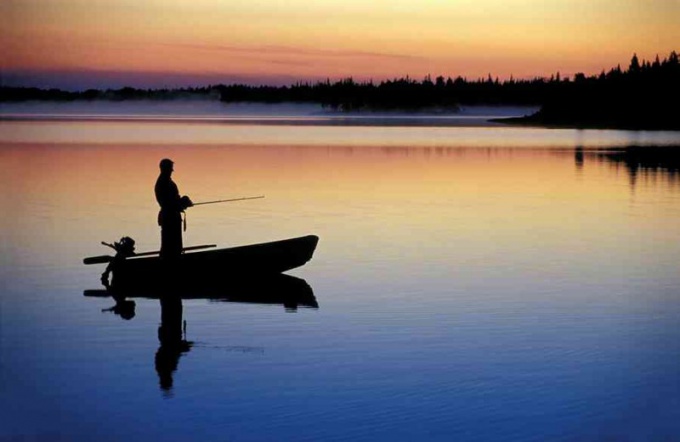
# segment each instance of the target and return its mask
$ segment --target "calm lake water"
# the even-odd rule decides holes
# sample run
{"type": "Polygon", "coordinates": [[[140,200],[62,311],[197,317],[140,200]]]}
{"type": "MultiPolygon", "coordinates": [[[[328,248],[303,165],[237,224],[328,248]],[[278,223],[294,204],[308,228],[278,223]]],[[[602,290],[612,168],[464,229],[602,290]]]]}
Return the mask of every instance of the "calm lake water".
{"type": "Polygon", "coordinates": [[[43,117],[27,121],[0,121],[1,243],[0,362],[0,440],[223,440],[246,441],[392,440],[521,441],[679,440],[680,426],[680,133],[533,129],[448,121],[394,116],[339,121],[338,117],[260,114],[216,118],[68,118],[43,117]],[[159,248],[153,187],[161,157],[173,158],[179,190],[196,201],[264,194],[265,199],[189,209],[185,244],[241,245],[310,234],[321,237],[313,261],[289,274],[306,281],[319,307],[196,299],[182,301],[187,340],[194,343],[161,370],[158,331],[162,312],[159,300],[138,298],[133,319],[105,311],[115,303],[109,298],[83,296],[85,290],[98,289],[101,266],[83,266],[83,257],[108,253],[100,243],[132,235],[140,252],[159,248]]]}

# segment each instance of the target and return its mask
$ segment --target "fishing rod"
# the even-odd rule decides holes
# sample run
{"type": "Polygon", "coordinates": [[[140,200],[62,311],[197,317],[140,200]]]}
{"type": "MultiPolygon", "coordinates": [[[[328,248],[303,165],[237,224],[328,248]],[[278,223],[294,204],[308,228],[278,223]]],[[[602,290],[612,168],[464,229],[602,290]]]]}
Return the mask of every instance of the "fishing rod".
{"type": "Polygon", "coordinates": [[[264,198],[264,194],[260,196],[247,197],[228,199],[218,200],[202,202],[194,203],[193,206],[212,204],[222,203],[227,202],[241,201],[246,200],[259,199],[264,198]]]}

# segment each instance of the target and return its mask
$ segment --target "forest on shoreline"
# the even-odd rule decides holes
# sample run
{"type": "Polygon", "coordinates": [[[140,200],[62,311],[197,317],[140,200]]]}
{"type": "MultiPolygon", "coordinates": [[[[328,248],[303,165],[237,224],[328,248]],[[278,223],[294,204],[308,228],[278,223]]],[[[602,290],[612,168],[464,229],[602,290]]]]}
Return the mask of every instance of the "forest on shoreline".
{"type": "Polygon", "coordinates": [[[653,62],[639,60],[634,54],[628,67],[625,71],[618,66],[607,73],[603,72],[598,76],[587,77],[582,74],[577,74],[572,81],[564,82],[545,96],[541,104],[540,110],[531,116],[504,120],[508,123],[562,127],[593,128],[614,128],[660,130],[680,130],[680,64],[677,53],[673,51],[668,58],[661,60],[657,57],[653,62]]]}
{"type": "Polygon", "coordinates": [[[481,105],[516,106],[540,106],[540,111],[528,117],[498,120],[504,123],[556,126],[649,129],[680,129],[680,63],[674,50],[667,58],[641,62],[635,54],[626,70],[619,66],[590,77],[578,72],[573,78],[561,77],[559,73],[547,78],[520,80],[512,78],[503,81],[490,77],[472,80],[439,76],[433,79],[430,75],[419,81],[408,77],[378,82],[368,81],[360,82],[350,78],[333,82],[329,80],[314,83],[302,82],[287,86],[257,86],[238,84],[170,89],[141,89],[129,87],[102,90],[92,89],[76,92],[62,90],[18,87],[0,87],[0,102],[45,101],[62,102],[104,100],[112,101],[202,99],[217,100],[227,103],[244,102],[267,103],[309,103],[340,112],[407,111],[433,111],[447,113],[456,112],[460,106],[481,105]]]}

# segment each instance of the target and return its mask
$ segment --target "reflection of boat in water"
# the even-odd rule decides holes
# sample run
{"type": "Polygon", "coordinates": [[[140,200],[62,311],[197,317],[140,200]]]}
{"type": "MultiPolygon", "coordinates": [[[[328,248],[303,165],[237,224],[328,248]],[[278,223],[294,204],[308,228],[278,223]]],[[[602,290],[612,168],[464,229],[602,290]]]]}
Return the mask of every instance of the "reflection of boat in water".
{"type": "MultiPolygon", "coordinates": [[[[186,323],[183,319],[182,299],[208,299],[213,301],[283,305],[289,312],[301,307],[319,308],[311,288],[305,280],[281,273],[303,265],[311,259],[318,242],[318,237],[311,235],[292,239],[225,249],[186,253],[170,261],[162,261],[155,251],[134,256],[134,240],[125,236],[113,247],[118,252],[115,257],[105,256],[86,258],[84,264],[109,263],[101,278],[107,289],[85,290],[84,297],[112,297],[117,305],[103,311],[111,311],[125,319],[132,319],[135,315],[135,302],[126,298],[160,299],[161,308],[161,323],[158,329],[159,348],[153,360],[161,388],[166,394],[172,394],[173,378],[181,356],[191,350],[193,343],[186,339],[186,323]],[[113,275],[112,282],[108,283],[109,272],[113,275]]],[[[192,249],[203,248],[207,246],[197,246],[192,249]]]]}
{"type": "Polygon", "coordinates": [[[319,308],[312,289],[304,279],[299,278],[285,274],[279,274],[267,277],[226,279],[215,281],[202,280],[188,281],[175,285],[169,290],[161,286],[151,287],[147,284],[140,284],[139,288],[129,284],[124,288],[85,290],[84,296],[91,297],[113,297],[121,300],[127,298],[163,299],[170,293],[180,299],[207,299],[220,302],[249,303],[282,305],[288,309],[294,310],[299,307],[319,308]]]}
{"type": "Polygon", "coordinates": [[[111,268],[113,275],[111,286],[117,290],[124,290],[156,287],[162,282],[167,281],[169,273],[181,278],[173,278],[180,282],[186,281],[186,288],[194,288],[197,282],[218,283],[226,278],[248,278],[275,275],[302,266],[311,259],[317,245],[319,237],[312,235],[302,237],[237,247],[196,252],[184,253],[170,266],[164,263],[159,256],[132,256],[122,259],[106,256],[86,258],[85,264],[112,262],[111,268]]]}
{"type": "Polygon", "coordinates": [[[174,375],[178,368],[180,358],[191,350],[195,343],[186,339],[186,322],[183,318],[182,299],[206,299],[219,302],[250,303],[261,304],[282,305],[289,311],[295,311],[299,307],[318,308],[318,303],[309,284],[303,279],[284,274],[280,274],[267,277],[246,279],[242,278],[208,282],[199,280],[189,287],[189,284],[174,285],[162,284],[158,287],[128,287],[124,289],[107,289],[85,290],[84,297],[113,297],[116,302],[115,306],[104,311],[111,311],[128,320],[135,316],[135,302],[126,298],[160,299],[161,313],[161,322],[158,329],[158,337],[160,345],[154,357],[154,365],[158,376],[160,388],[168,395],[172,395],[174,375]]]}

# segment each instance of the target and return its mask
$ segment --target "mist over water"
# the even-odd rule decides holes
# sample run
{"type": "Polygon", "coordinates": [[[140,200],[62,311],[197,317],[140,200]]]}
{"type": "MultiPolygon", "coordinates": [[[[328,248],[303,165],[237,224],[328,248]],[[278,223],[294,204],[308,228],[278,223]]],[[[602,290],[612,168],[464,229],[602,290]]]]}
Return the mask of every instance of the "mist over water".
{"type": "Polygon", "coordinates": [[[452,148],[561,148],[618,147],[652,145],[657,146],[676,145],[678,141],[677,131],[648,131],[557,129],[509,126],[488,121],[492,119],[527,115],[535,112],[536,108],[479,106],[464,107],[458,113],[350,112],[335,112],[316,105],[292,104],[223,103],[205,100],[174,100],[170,102],[144,101],[129,102],[55,103],[32,102],[5,104],[0,111],[0,141],[22,143],[29,142],[48,143],[59,142],[92,144],[111,143],[149,143],[153,144],[218,145],[228,144],[333,146],[356,147],[371,146],[382,147],[447,149],[452,148]]]}
{"type": "MultiPolygon", "coordinates": [[[[65,102],[46,102],[40,101],[4,102],[0,108],[0,115],[7,116],[86,116],[92,118],[100,116],[117,115],[133,117],[138,116],[158,115],[172,117],[229,116],[274,116],[278,117],[297,116],[330,115],[340,116],[350,114],[413,116],[419,115],[432,116],[436,113],[425,109],[419,112],[402,112],[394,111],[376,112],[372,111],[358,112],[348,112],[334,111],[317,104],[293,103],[273,103],[269,104],[242,102],[227,103],[221,102],[215,99],[175,99],[166,101],[148,100],[105,101],[101,100],[65,102]]],[[[520,116],[536,111],[537,107],[481,106],[465,106],[455,113],[449,112],[443,115],[451,117],[462,116],[507,117],[520,116]]]]}
{"type": "Polygon", "coordinates": [[[215,99],[175,99],[166,101],[152,100],[48,102],[34,101],[4,103],[0,108],[0,120],[21,121],[134,121],[175,122],[179,121],[227,125],[254,124],[260,125],[333,126],[412,126],[441,127],[500,126],[487,120],[494,118],[513,117],[528,115],[536,111],[533,107],[470,106],[461,108],[458,112],[444,112],[433,109],[424,109],[417,112],[395,111],[361,111],[347,112],[337,111],[317,104],[291,103],[266,104],[241,102],[224,103],[215,99]]]}
{"type": "Polygon", "coordinates": [[[149,116],[160,116],[180,118],[229,116],[307,116],[322,111],[320,105],[283,103],[279,104],[238,103],[223,103],[215,99],[175,99],[166,101],[158,100],[134,100],[112,101],[97,100],[91,101],[55,102],[30,101],[11,103],[3,103],[0,114],[4,116],[22,116],[26,117],[45,116],[69,116],[73,117],[77,116],[93,118],[112,116],[124,116],[130,118],[149,116]]]}
{"type": "MultiPolygon", "coordinates": [[[[303,109],[232,123],[164,121],[0,120],[0,158],[2,257],[0,311],[0,438],[51,440],[191,439],[278,440],[672,440],[680,431],[679,315],[680,259],[680,136],[672,132],[585,131],[495,127],[450,127],[265,123],[268,118],[309,118],[303,109]],[[139,251],[156,250],[160,242],[153,188],[160,158],[175,160],[175,182],[195,201],[264,194],[263,200],[189,208],[185,244],[242,245],[311,234],[321,237],[313,260],[290,274],[305,281],[313,293],[317,306],[248,302],[248,293],[227,293],[217,299],[183,300],[183,314],[191,347],[160,366],[166,351],[158,340],[162,306],[157,299],[137,298],[132,320],[105,310],[115,304],[111,298],[85,297],[83,291],[98,288],[101,266],[83,266],[82,258],[108,253],[99,243],[132,235],[139,251]]],[[[126,114],[112,105],[110,115],[126,114]]],[[[168,117],[194,117],[189,111],[168,117]]],[[[234,118],[257,112],[240,110],[234,118]]]]}

